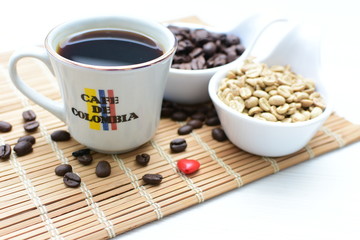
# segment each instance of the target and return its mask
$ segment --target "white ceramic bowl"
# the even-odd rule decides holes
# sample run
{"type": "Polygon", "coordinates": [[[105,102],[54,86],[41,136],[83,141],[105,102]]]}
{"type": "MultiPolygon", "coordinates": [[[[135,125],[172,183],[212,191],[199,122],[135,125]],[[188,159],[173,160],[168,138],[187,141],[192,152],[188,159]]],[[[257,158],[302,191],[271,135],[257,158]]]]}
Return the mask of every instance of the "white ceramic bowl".
{"type": "Polygon", "coordinates": [[[270,15],[257,14],[251,16],[240,23],[237,26],[227,30],[222,30],[196,24],[182,23],[172,23],[171,25],[186,27],[192,29],[203,28],[211,32],[224,33],[231,33],[239,37],[243,46],[245,47],[245,51],[237,60],[222,66],[208,69],[196,70],[184,70],[172,68],[170,70],[166,87],[165,86],[164,98],[171,101],[184,104],[193,104],[202,103],[210,100],[207,88],[211,77],[218,71],[231,65],[236,64],[237,61],[245,59],[251,51],[257,40],[266,28],[276,22],[283,21],[287,21],[287,19],[278,16],[270,15]]]}
{"type": "Polygon", "coordinates": [[[307,31],[311,29],[300,25],[293,28],[282,40],[270,55],[265,59],[259,59],[258,62],[266,63],[270,66],[275,64],[282,65],[290,64],[294,72],[300,74],[305,77],[313,79],[316,85],[316,91],[320,92],[326,101],[327,106],[324,112],[319,116],[308,121],[292,123],[270,122],[257,119],[238,112],[225,104],[218,98],[217,93],[220,81],[224,78],[231,67],[222,69],[213,76],[210,81],[208,90],[211,98],[218,113],[222,126],[230,141],[238,147],[253,154],[272,157],[282,156],[296,152],[305,146],[323,124],[332,112],[332,107],[321,81],[321,72],[319,48],[319,38],[316,31],[307,31]]]}

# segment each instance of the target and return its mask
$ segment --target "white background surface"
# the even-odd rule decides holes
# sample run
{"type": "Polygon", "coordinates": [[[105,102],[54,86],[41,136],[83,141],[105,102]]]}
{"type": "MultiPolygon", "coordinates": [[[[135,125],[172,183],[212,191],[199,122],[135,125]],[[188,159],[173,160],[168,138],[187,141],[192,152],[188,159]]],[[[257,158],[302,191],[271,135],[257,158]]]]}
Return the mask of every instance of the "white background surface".
{"type": "MultiPolygon", "coordinates": [[[[177,239],[348,239],[360,239],[360,155],[360,143],[356,143],[290,168],[195,206],[123,234],[117,239],[144,239],[148,240],[177,239]]],[[[155,19],[161,21],[195,15],[212,25],[220,27],[234,25],[248,15],[260,11],[276,11],[288,14],[291,18],[306,19],[322,24],[324,33],[323,44],[323,67],[328,75],[324,81],[335,104],[335,112],[360,125],[360,79],[359,75],[360,37],[360,6],[355,0],[329,1],[303,0],[296,1],[266,0],[237,1],[223,0],[219,1],[203,0],[197,1],[191,0],[175,1],[169,0],[105,1],[71,1],[67,0],[49,1],[31,1],[9,0],[2,1],[0,19],[0,52],[11,50],[27,45],[42,44],[47,32],[58,24],[75,17],[99,14],[127,14],[155,19]]],[[[266,39],[262,39],[261,43],[266,44],[266,39]]]]}

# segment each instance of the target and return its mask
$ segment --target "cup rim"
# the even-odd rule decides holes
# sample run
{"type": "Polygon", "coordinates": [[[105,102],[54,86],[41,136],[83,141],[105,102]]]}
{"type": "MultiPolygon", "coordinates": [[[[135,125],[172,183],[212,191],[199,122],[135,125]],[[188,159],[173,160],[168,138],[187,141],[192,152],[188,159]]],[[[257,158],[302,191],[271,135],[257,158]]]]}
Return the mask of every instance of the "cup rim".
{"type": "Polygon", "coordinates": [[[169,58],[175,53],[177,46],[177,41],[175,37],[171,32],[171,31],[158,22],[146,19],[126,16],[97,16],[93,17],[88,17],[75,19],[65,22],[54,27],[48,34],[45,39],[45,48],[51,56],[62,62],[66,63],[75,67],[81,67],[89,69],[108,71],[125,71],[130,70],[139,69],[151,66],[164,61],[169,58]],[[162,28],[164,31],[168,32],[169,36],[172,36],[172,40],[173,44],[169,49],[160,56],[149,61],[144,62],[136,64],[117,66],[110,66],[92,65],[74,61],[66,58],[57,53],[50,43],[50,39],[55,33],[59,28],[63,27],[72,23],[77,22],[88,20],[95,20],[100,21],[107,19],[111,19],[126,20],[146,22],[146,24],[150,24],[158,28],[162,28]]]}

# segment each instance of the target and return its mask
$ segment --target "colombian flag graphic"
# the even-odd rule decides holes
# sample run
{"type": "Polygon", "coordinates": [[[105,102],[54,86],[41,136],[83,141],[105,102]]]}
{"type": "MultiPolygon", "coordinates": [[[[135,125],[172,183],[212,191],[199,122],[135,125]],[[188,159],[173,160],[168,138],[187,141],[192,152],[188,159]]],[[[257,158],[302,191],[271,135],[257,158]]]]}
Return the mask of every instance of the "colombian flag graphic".
{"type": "Polygon", "coordinates": [[[89,127],[90,129],[107,131],[112,130],[117,130],[117,126],[116,122],[112,121],[112,119],[116,118],[116,110],[115,105],[117,100],[114,96],[114,90],[106,90],[85,88],[84,90],[85,96],[90,100],[86,102],[87,106],[87,111],[89,114],[89,119],[92,119],[92,121],[89,121],[89,127]]]}

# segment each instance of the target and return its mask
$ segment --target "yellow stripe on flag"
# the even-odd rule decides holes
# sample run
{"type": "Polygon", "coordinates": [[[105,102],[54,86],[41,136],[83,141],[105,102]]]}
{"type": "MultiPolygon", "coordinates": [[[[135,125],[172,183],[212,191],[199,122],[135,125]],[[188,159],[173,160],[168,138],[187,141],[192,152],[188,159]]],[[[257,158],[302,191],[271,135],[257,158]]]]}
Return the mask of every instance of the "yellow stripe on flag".
{"type": "MultiPolygon", "coordinates": [[[[92,119],[93,116],[96,116],[100,114],[98,113],[93,113],[93,109],[92,107],[94,104],[90,102],[87,102],[87,111],[89,114],[89,119],[92,119]]],[[[100,130],[101,128],[101,124],[99,123],[94,122],[90,121],[89,123],[89,127],[92,129],[96,130],[100,130]]],[[[94,89],[85,88],[85,94],[89,96],[97,96],[97,91],[94,89]]]]}

